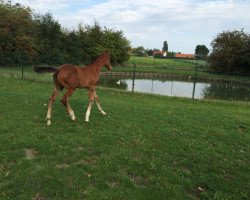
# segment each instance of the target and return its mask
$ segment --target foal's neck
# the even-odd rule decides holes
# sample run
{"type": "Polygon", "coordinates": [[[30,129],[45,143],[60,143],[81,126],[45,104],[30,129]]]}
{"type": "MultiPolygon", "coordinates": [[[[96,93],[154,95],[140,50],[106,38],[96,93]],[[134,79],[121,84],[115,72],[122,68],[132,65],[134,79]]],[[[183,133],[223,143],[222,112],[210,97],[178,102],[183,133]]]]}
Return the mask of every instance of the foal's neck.
{"type": "Polygon", "coordinates": [[[93,69],[99,74],[101,70],[101,69],[104,65],[105,63],[103,59],[103,56],[102,56],[98,58],[94,61],[94,62],[89,65],[89,67],[93,69]]]}

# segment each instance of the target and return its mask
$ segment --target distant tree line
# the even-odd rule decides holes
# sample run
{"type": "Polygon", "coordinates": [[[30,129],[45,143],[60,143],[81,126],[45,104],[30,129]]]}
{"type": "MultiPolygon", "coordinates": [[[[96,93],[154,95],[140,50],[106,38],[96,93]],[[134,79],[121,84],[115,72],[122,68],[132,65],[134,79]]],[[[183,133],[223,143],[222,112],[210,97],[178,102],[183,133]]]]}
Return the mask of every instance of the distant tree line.
{"type": "MultiPolygon", "coordinates": [[[[152,56],[156,58],[170,58],[174,58],[175,53],[174,52],[170,52],[165,50],[162,51],[168,52],[167,53],[166,57],[163,56],[162,53],[158,53],[160,52],[161,52],[161,50],[156,48],[152,49],[146,49],[142,46],[137,46],[139,47],[134,47],[132,50],[132,54],[139,57],[143,57],[152,56]],[[157,53],[154,52],[159,52],[157,53]]],[[[167,45],[167,43],[164,44],[167,45]]],[[[164,47],[167,48],[167,46],[164,47]]]]}
{"type": "MultiPolygon", "coordinates": [[[[168,51],[168,45],[167,41],[164,41],[163,43],[162,52],[161,50],[156,48],[152,49],[146,49],[142,46],[139,46],[132,49],[132,51],[133,55],[145,57],[146,56],[152,56],[155,58],[164,58],[169,59],[176,58],[175,55],[177,52],[178,54],[181,52],[178,52],[168,51]],[[163,52],[166,52],[166,55],[164,56],[163,52]]],[[[206,60],[209,52],[209,49],[204,45],[197,45],[195,51],[195,59],[199,59],[206,60]]],[[[185,58],[178,58],[181,59],[187,59],[185,58]]],[[[191,59],[190,57],[189,59],[191,59]]]]}
{"type": "Polygon", "coordinates": [[[114,29],[102,28],[97,22],[92,26],[79,24],[77,30],[68,30],[62,27],[53,17],[49,12],[43,15],[36,14],[28,7],[26,7],[19,4],[12,5],[11,3],[0,0],[0,66],[22,64],[36,64],[43,63],[57,65],[64,63],[81,64],[88,64],[104,51],[108,51],[111,53],[112,63],[120,64],[129,59],[129,53],[131,49],[130,43],[124,36],[122,31],[112,30],[114,29]]]}

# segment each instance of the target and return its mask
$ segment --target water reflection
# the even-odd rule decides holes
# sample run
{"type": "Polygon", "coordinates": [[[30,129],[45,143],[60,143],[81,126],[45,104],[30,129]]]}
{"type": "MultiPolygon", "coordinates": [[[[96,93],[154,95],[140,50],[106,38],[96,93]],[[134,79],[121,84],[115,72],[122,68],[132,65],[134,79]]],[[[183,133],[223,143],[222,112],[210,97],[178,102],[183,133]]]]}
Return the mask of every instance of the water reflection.
{"type": "Polygon", "coordinates": [[[206,99],[212,99],[231,100],[235,100],[250,101],[250,86],[245,86],[237,84],[229,84],[231,83],[225,84],[212,83],[209,87],[203,89],[203,98],[206,99]]]}
{"type": "MultiPolygon", "coordinates": [[[[136,79],[135,82],[134,90],[137,91],[147,93],[158,94],[170,96],[187,97],[191,98],[202,99],[203,97],[202,93],[200,92],[203,88],[208,87],[206,86],[210,84],[202,83],[185,82],[172,80],[170,81],[151,80],[143,79],[136,79]]],[[[128,86],[127,90],[132,91],[132,80],[128,79],[126,79],[122,81],[126,82],[128,86]]]]}
{"type": "Polygon", "coordinates": [[[135,91],[139,92],[157,94],[170,96],[185,97],[197,99],[214,99],[231,100],[235,100],[250,101],[250,87],[242,85],[229,83],[209,82],[211,83],[201,82],[195,82],[175,80],[165,80],[143,79],[130,79],[108,78],[101,78],[101,85],[108,87],[113,87],[129,91],[135,91]]]}
{"type": "Polygon", "coordinates": [[[105,78],[101,78],[100,81],[100,85],[107,87],[114,88],[122,89],[123,90],[127,90],[128,86],[126,82],[126,81],[118,79],[119,78],[113,78],[107,77],[105,78]]]}

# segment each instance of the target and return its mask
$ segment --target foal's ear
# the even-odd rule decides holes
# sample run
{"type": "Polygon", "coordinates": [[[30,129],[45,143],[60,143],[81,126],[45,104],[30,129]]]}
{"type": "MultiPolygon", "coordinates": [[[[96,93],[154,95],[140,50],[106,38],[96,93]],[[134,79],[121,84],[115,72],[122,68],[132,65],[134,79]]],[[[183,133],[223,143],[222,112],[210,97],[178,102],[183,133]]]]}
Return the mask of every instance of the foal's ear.
{"type": "Polygon", "coordinates": [[[107,50],[103,51],[100,55],[105,55],[106,54],[110,55],[108,51],[109,50],[107,50]]]}
{"type": "Polygon", "coordinates": [[[110,59],[111,57],[111,55],[109,51],[107,50],[103,52],[105,53],[103,54],[107,54],[109,57],[110,59]]]}

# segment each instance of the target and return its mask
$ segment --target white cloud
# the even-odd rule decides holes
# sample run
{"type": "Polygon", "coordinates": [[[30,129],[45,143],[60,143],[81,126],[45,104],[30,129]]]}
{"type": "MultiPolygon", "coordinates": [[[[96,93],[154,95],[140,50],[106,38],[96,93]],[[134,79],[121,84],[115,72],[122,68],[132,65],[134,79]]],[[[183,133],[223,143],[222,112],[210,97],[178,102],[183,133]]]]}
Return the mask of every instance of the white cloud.
{"type": "Polygon", "coordinates": [[[209,45],[216,34],[226,30],[231,30],[244,28],[248,33],[250,30],[250,1],[244,0],[162,0],[152,1],[154,0],[105,0],[107,1],[96,0],[92,1],[88,0],[73,0],[69,1],[65,0],[16,0],[22,4],[29,6],[38,12],[44,13],[48,11],[52,12],[53,16],[65,27],[69,28],[73,28],[77,27],[79,23],[93,24],[96,19],[104,27],[115,28],[123,31],[125,35],[131,42],[133,46],[137,46],[142,45],[149,48],[162,48],[163,41],[167,40],[169,44],[169,50],[180,51],[184,53],[193,53],[196,45],[201,44],[209,45]]]}

